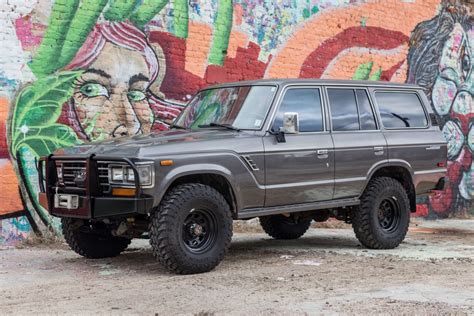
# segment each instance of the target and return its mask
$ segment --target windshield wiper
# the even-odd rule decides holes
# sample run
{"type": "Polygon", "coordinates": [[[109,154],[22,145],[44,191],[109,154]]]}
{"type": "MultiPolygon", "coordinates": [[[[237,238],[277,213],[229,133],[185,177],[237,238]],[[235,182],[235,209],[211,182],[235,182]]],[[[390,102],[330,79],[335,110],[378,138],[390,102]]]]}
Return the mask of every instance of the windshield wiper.
{"type": "Polygon", "coordinates": [[[241,130],[228,124],[221,124],[212,122],[212,123],[204,125],[200,125],[197,127],[201,128],[216,127],[221,127],[229,129],[230,130],[239,131],[241,130]]]}

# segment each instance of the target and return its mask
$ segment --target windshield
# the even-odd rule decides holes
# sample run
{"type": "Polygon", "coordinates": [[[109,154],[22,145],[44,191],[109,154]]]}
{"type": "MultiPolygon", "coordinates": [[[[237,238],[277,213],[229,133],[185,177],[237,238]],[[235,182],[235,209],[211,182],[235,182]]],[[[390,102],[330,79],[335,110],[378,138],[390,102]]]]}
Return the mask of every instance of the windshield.
{"type": "Polygon", "coordinates": [[[199,92],[189,103],[175,122],[173,126],[184,128],[191,128],[191,129],[221,126],[227,126],[235,129],[250,130],[257,130],[261,128],[277,88],[274,86],[239,86],[233,87],[210,89],[199,92]]]}

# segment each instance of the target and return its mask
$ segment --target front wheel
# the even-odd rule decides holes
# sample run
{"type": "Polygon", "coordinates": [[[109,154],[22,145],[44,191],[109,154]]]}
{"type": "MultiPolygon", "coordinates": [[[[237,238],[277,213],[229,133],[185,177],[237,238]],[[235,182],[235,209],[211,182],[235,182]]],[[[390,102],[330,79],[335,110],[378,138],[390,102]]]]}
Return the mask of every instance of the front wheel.
{"type": "Polygon", "coordinates": [[[401,183],[392,178],[384,177],[372,179],[362,197],[360,206],[354,211],[353,224],[353,228],[357,238],[365,247],[373,249],[392,249],[398,246],[404,239],[408,230],[410,218],[410,207],[407,194],[401,183]]]}
{"type": "Polygon", "coordinates": [[[113,236],[108,228],[102,223],[98,223],[70,218],[61,218],[63,236],[71,249],[80,255],[89,258],[104,258],[117,256],[127,248],[131,241],[130,239],[122,237],[113,236]]]}
{"type": "Polygon", "coordinates": [[[190,274],[208,272],[217,266],[222,260],[230,245],[232,234],[232,218],[230,208],[224,197],[212,187],[195,183],[179,185],[172,189],[166,194],[158,208],[152,212],[150,221],[150,243],[155,256],[168,270],[180,274],[190,274]]]}

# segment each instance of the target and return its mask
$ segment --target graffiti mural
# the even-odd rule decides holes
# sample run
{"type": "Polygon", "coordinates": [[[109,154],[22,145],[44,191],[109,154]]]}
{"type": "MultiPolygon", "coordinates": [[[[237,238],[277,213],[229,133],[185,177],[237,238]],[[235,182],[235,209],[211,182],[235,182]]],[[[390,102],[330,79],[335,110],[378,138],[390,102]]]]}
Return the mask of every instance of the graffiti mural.
{"type": "MultiPolygon", "coordinates": [[[[38,205],[36,159],[59,148],[86,142],[167,129],[192,94],[210,84],[229,81],[284,77],[359,79],[420,82],[425,76],[414,76],[420,72],[438,69],[439,77],[432,77],[427,84],[437,112],[445,119],[445,134],[456,139],[450,147],[450,156],[464,157],[458,164],[458,183],[469,183],[472,171],[466,161],[470,144],[469,123],[454,126],[460,117],[467,122],[470,103],[465,91],[470,91],[465,65],[455,69],[455,77],[448,68],[464,60],[464,55],[472,53],[472,31],[466,9],[454,12],[439,0],[406,1],[338,0],[316,0],[271,2],[262,0],[233,0],[194,1],[178,0],[42,0],[25,1],[23,5],[1,4],[0,10],[6,14],[0,34],[11,45],[11,51],[0,55],[0,190],[9,196],[0,200],[1,235],[4,241],[21,239],[29,231],[57,230],[59,224],[38,205]],[[429,38],[437,38],[438,51],[444,53],[434,62],[423,49],[433,46],[429,38]],[[448,31],[439,17],[451,14],[454,26],[448,31]],[[441,26],[446,34],[433,36],[441,26]],[[459,48],[456,53],[449,49],[455,46],[459,48]]],[[[465,189],[462,194],[469,196],[473,190],[465,189]]]]}
{"type": "Polygon", "coordinates": [[[473,66],[474,56],[474,19],[464,4],[459,1],[445,1],[439,14],[430,20],[419,24],[413,31],[410,41],[411,46],[408,56],[408,81],[422,86],[426,88],[442,127],[443,134],[448,142],[448,170],[449,184],[445,190],[436,194],[421,208],[425,215],[436,215],[440,217],[446,217],[454,213],[466,213],[470,210],[474,196],[474,166],[472,162],[472,154],[474,150],[474,129],[472,124],[474,117],[474,104],[473,100],[474,90],[473,66]]]}

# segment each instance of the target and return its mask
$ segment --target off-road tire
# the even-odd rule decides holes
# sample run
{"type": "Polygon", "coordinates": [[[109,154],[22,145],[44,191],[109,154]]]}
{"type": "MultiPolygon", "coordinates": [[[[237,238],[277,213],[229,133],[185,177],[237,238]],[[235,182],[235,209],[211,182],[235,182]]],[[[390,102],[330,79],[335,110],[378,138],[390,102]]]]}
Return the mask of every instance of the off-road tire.
{"type": "Polygon", "coordinates": [[[305,234],[309,227],[311,223],[311,219],[301,219],[295,222],[291,217],[286,217],[282,215],[272,215],[270,216],[264,216],[259,218],[261,226],[267,234],[275,239],[288,240],[292,239],[296,239],[300,237],[305,234]]]}
{"type": "Polygon", "coordinates": [[[117,256],[127,248],[131,241],[130,239],[126,238],[113,236],[112,234],[101,234],[89,233],[81,231],[77,225],[78,220],[71,218],[61,218],[63,236],[70,248],[78,254],[84,257],[94,259],[112,257],[117,256]]]}
{"type": "Polygon", "coordinates": [[[216,267],[223,259],[231,243],[233,226],[233,220],[229,205],[223,196],[216,190],[209,186],[197,183],[191,183],[177,186],[168,191],[157,209],[152,211],[150,221],[150,242],[154,256],[170,271],[179,274],[192,274],[208,272],[216,267]],[[215,238],[200,251],[191,249],[186,238],[187,228],[185,222],[197,212],[207,212],[213,218],[214,224],[212,229],[207,230],[208,235],[212,230],[215,238]]]}
{"type": "Polygon", "coordinates": [[[398,246],[404,239],[408,230],[410,218],[410,205],[406,190],[397,180],[387,177],[378,177],[371,180],[361,198],[361,202],[359,207],[355,209],[352,223],[355,234],[359,241],[366,247],[372,249],[392,249],[398,246]],[[378,213],[382,212],[382,206],[385,201],[399,207],[399,214],[393,217],[397,217],[397,222],[392,225],[392,228],[384,228],[384,217],[378,213]]]}

